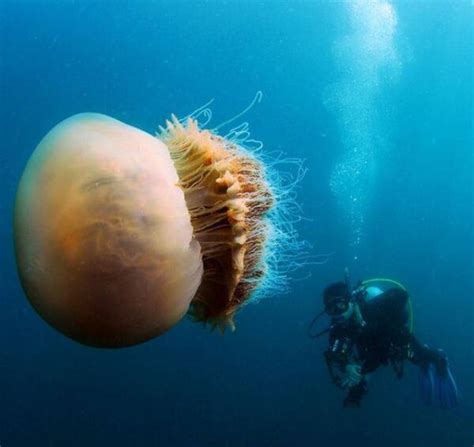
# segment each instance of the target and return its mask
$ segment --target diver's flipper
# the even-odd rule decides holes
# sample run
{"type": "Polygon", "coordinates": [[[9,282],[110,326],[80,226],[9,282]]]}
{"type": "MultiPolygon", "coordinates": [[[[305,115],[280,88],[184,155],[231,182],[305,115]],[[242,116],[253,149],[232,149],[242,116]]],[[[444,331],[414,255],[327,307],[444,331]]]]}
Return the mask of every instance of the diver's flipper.
{"type": "Polygon", "coordinates": [[[437,372],[435,374],[435,385],[436,393],[438,397],[440,404],[441,408],[446,409],[450,409],[455,407],[459,404],[458,392],[457,388],[456,383],[448,366],[447,366],[445,371],[437,372]]]}
{"type": "Polygon", "coordinates": [[[431,360],[420,367],[420,387],[422,400],[427,405],[433,405],[436,397],[439,402],[440,407],[444,409],[451,409],[458,405],[459,401],[457,386],[449,367],[448,361],[446,356],[442,350],[430,350],[431,360]]]}
{"type": "Polygon", "coordinates": [[[432,405],[434,396],[434,365],[430,364],[425,367],[421,367],[419,370],[420,373],[419,378],[420,390],[421,398],[425,405],[432,405]]]}

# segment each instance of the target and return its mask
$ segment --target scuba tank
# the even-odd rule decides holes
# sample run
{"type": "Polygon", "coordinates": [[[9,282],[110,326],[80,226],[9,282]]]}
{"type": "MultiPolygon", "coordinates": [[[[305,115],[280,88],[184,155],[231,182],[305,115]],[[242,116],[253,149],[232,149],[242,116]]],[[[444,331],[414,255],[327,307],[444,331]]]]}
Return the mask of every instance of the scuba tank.
{"type": "MultiPolygon", "coordinates": [[[[406,291],[406,288],[400,283],[394,280],[385,278],[374,278],[361,281],[353,288],[351,284],[348,267],[344,271],[344,281],[350,293],[350,302],[357,304],[366,301],[372,300],[383,294],[387,290],[391,288],[399,288],[406,291]]],[[[326,309],[324,309],[316,315],[310,323],[308,330],[308,335],[312,338],[318,338],[330,331],[335,323],[330,324],[329,327],[315,333],[314,327],[321,317],[326,313],[326,309]]],[[[411,298],[409,296],[407,305],[408,317],[408,330],[412,334],[414,322],[411,298]]],[[[359,306],[354,306],[355,317],[362,328],[366,324],[360,312],[359,306]]]]}

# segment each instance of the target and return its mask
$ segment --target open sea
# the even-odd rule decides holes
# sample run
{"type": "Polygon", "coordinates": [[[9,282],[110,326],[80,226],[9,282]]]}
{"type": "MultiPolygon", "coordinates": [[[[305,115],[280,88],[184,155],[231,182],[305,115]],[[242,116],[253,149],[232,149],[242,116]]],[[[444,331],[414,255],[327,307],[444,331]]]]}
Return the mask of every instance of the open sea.
{"type": "Polygon", "coordinates": [[[469,0],[40,0],[0,0],[0,180],[0,447],[267,447],[327,446],[336,447],[470,447],[474,442],[473,83],[473,2],[469,0]],[[263,142],[264,159],[281,158],[273,167],[293,179],[306,170],[294,189],[299,212],[293,224],[310,255],[296,253],[299,269],[287,268],[288,289],[244,306],[236,317],[237,330],[222,335],[186,318],[163,336],[133,347],[112,350],[87,347],[66,338],[42,320],[27,301],[18,277],[13,244],[13,210],[16,190],[25,165],[39,141],[57,123],[78,112],[100,112],[153,134],[173,113],[182,118],[214,98],[212,125],[222,123],[245,109],[259,91],[263,97],[239,119],[249,123],[252,138],[263,142]],[[322,357],[328,340],[308,337],[308,325],[322,307],[321,292],[328,283],[343,279],[346,266],[353,282],[374,277],[392,278],[405,284],[412,297],[416,337],[446,352],[460,392],[460,406],[450,411],[422,405],[418,390],[418,371],[408,363],[403,380],[396,380],[390,368],[381,368],[370,381],[370,391],[358,409],[342,408],[343,392],[332,384],[322,357]]]}

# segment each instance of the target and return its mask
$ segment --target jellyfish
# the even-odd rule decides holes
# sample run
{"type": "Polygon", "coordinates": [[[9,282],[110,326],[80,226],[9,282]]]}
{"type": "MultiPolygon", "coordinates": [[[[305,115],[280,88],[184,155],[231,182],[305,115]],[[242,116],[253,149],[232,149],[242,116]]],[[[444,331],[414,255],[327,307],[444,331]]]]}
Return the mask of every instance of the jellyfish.
{"type": "Polygon", "coordinates": [[[29,159],[18,186],[14,216],[14,237],[17,265],[21,284],[32,306],[45,321],[68,337],[88,346],[118,348],[144,342],[165,333],[187,315],[196,321],[220,328],[235,328],[234,317],[239,308],[248,301],[265,280],[269,263],[268,245],[270,239],[285,241],[294,239],[293,229],[274,226],[268,216],[275,203],[275,197],[268,182],[265,165],[238,143],[236,138],[219,136],[217,132],[204,129],[193,116],[179,121],[174,115],[156,136],[102,114],[86,113],[73,116],[56,125],[41,141],[29,159]]]}

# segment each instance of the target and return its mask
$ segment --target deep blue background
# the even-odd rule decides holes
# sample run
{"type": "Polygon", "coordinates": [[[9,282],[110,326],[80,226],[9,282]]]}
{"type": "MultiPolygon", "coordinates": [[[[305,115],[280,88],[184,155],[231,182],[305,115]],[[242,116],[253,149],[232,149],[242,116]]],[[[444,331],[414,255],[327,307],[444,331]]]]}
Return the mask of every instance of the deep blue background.
{"type": "Polygon", "coordinates": [[[1,194],[0,257],[0,443],[1,447],[34,446],[272,446],[319,445],[376,447],[471,445],[473,441],[473,305],[472,22],[473,7],[471,1],[395,2],[399,20],[397,40],[402,67],[399,82],[383,93],[387,109],[388,148],[377,161],[378,176],[357,264],[352,261],[350,229],[328,186],[331,170],[342,150],[336,117],[325,109],[321,94],[334,78],[333,42],[345,33],[344,7],[339,2],[297,1],[44,1],[0,0],[0,104],[2,145],[0,155],[1,194]],[[305,268],[292,285],[292,293],[249,306],[238,316],[238,332],[221,336],[186,321],[160,338],[137,347],[114,351],[86,348],[68,340],[46,325],[31,309],[20,288],[13,257],[11,217],[16,186],[29,155],[45,133],[59,121],[77,112],[92,111],[105,113],[151,132],[173,112],[183,116],[215,96],[216,123],[245,108],[257,90],[264,91],[264,101],[247,115],[255,137],[263,140],[266,148],[284,150],[289,156],[303,158],[309,171],[298,193],[308,220],[299,224],[300,234],[314,245],[314,253],[335,252],[326,265],[305,268]],[[462,406],[451,412],[422,407],[417,396],[416,372],[410,367],[403,381],[397,383],[389,370],[377,374],[361,410],[351,411],[341,409],[342,394],[332,386],[321,360],[324,342],[315,343],[306,336],[307,324],[320,307],[320,291],[327,282],[339,279],[346,264],[356,279],[382,275],[401,280],[412,291],[416,332],[422,340],[447,350],[463,396],[462,406]]]}

